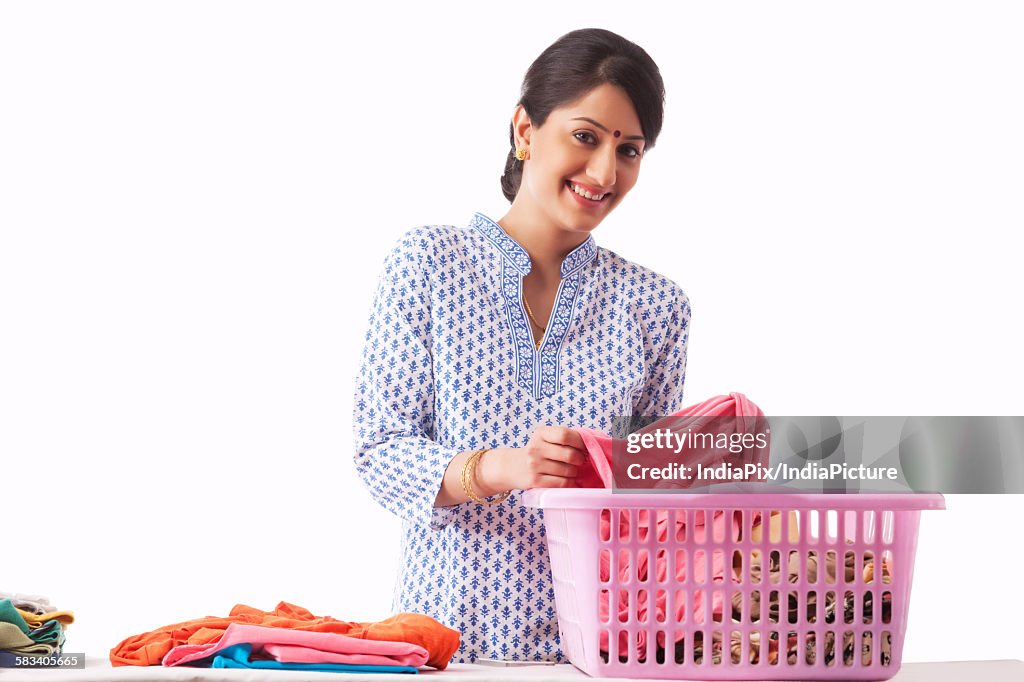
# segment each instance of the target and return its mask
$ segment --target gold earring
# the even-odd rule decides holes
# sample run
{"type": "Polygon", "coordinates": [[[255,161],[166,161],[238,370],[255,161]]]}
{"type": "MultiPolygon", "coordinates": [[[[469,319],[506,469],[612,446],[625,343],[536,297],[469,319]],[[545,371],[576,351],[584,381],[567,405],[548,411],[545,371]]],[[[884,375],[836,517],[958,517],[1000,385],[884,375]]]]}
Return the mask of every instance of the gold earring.
{"type": "Polygon", "coordinates": [[[525,161],[527,154],[527,150],[524,148],[517,148],[515,154],[515,158],[520,161],[525,161]]]}

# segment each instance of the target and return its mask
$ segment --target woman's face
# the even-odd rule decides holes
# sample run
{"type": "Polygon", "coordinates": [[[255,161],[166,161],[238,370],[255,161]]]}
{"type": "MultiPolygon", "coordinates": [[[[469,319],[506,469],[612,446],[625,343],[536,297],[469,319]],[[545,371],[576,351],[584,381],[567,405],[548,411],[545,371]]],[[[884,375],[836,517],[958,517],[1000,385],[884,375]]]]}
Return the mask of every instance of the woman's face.
{"type": "Polygon", "coordinates": [[[623,90],[610,84],[602,84],[574,103],[554,109],[541,128],[531,127],[522,107],[517,111],[515,126],[521,133],[520,142],[527,140],[529,156],[524,166],[520,195],[526,192],[533,209],[542,213],[559,227],[572,231],[589,231],[596,227],[613,208],[619,204],[636,183],[645,146],[640,123],[632,102],[623,90]]]}

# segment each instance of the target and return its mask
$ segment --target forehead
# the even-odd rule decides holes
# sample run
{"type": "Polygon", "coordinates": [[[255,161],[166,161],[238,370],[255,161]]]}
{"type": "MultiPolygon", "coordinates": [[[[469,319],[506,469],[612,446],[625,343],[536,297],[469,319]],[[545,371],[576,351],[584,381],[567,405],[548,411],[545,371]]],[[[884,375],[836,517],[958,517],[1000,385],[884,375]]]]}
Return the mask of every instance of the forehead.
{"type": "Polygon", "coordinates": [[[624,135],[642,135],[640,123],[632,102],[624,90],[616,86],[606,83],[593,89],[576,101],[559,107],[552,111],[551,116],[565,121],[580,116],[594,119],[608,128],[621,130],[624,135]]]}

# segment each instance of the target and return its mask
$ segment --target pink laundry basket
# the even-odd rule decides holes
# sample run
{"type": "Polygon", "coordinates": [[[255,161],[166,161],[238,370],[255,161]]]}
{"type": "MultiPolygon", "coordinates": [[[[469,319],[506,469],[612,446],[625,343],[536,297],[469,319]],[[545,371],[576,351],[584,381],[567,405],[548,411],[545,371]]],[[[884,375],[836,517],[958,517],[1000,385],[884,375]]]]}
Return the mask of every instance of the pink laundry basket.
{"type": "Polygon", "coordinates": [[[525,492],[524,504],[543,509],[562,648],[576,667],[594,677],[730,680],[889,679],[900,669],[921,510],[946,508],[940,494],[848,494],[739,492],[733,483],[731,492],[659,494],[615,494],[603,489],[535,489],[525,492]]]}

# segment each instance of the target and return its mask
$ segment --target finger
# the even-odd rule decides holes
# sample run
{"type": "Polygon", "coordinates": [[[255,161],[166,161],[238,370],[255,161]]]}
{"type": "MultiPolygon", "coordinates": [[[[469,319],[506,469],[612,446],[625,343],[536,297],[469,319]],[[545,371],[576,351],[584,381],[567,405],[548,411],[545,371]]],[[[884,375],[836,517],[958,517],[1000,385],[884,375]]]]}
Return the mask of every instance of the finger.
{"type": "Polygon", "coordinates": [[[548,426],[544,428],[543,437],[547,442],[566,446],[585,451],[586,447],[581,436],[576,430],[562,426],[548,426]]]}
{"type": "Polygon", "coordinates": [[[578,467],[553,460],[548,460],[542,464],[537,473],[545,475],[550,475],[573,479],[577,478],[578,472],[578,467]]]}
{"type": "Polygon", "coordinates": [[[568,446],[560,445],[552,445],[549,450],[544,452],[545,458],[578,467],[583,465],[588,459],[587,455],[579,450],[568,446]]]}
{"type": "Polygon", "coordinates": [[[569,478],[551,475],[544,475],[539,478],[536,487],[541,488],[567,488],[576,486],[574,478],[569,478]]]}

